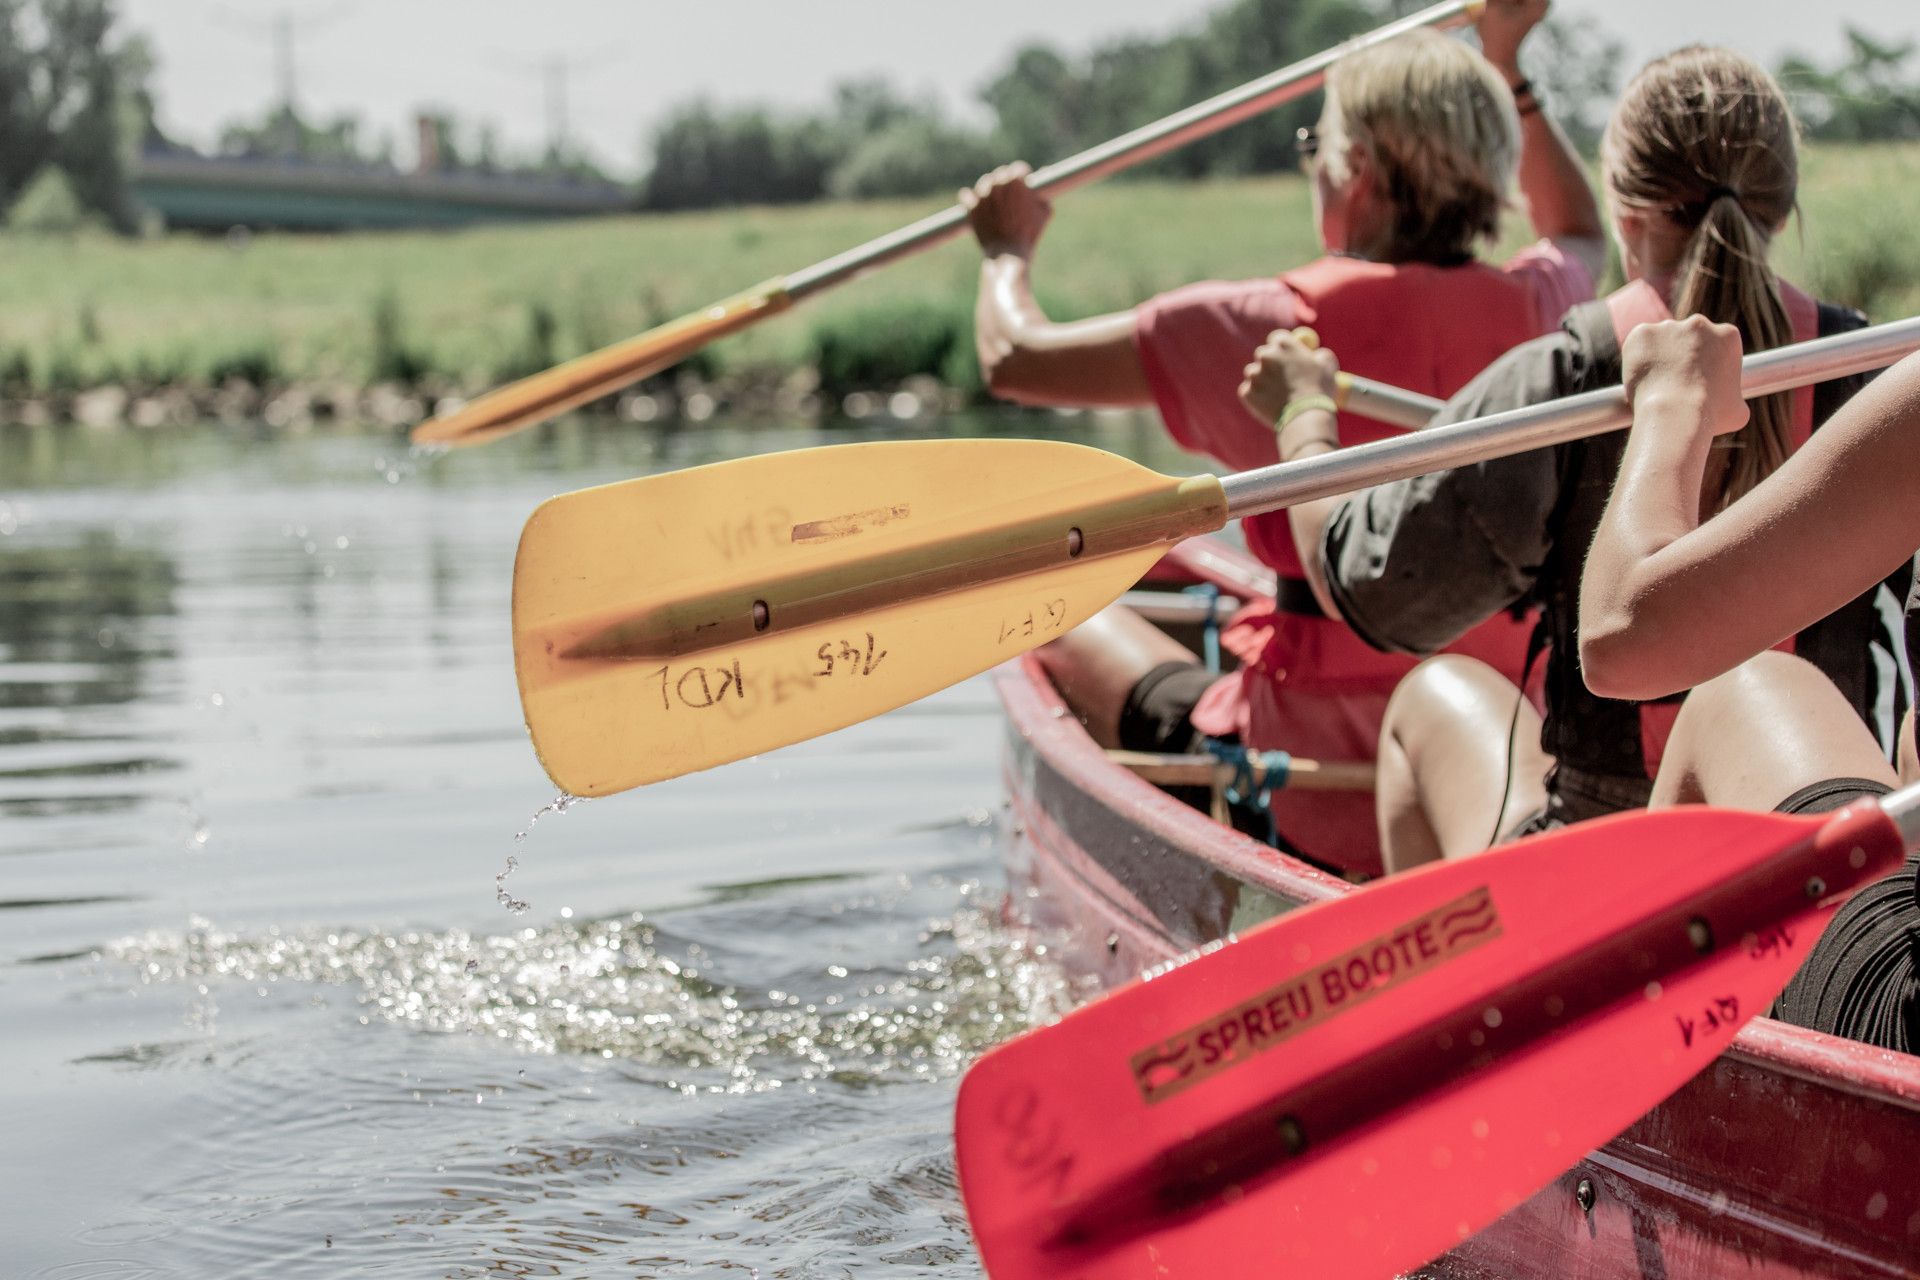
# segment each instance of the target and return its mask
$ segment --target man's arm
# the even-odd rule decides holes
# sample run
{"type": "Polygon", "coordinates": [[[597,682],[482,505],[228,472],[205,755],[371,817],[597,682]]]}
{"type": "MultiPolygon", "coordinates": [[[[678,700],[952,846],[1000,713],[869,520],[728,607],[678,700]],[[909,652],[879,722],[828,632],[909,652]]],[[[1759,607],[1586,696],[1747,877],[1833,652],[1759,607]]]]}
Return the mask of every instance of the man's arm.
{"type": "Polygon", "coordinates": [[[983,253],[981,282],[976,309],[976,343],[983,376],[990,391],[997,397],[1035,405],[1133,407],[1153,404],[1153,397],[1134,341],[1134,313],[1125,311],[1067,323],[1051,321],[1034,297],[1030,281],[1033,252],[1051,214],[1051,204],[1027,185],[1028,166],[1016,163],[994,171],[958,194],[983,253]]]}
{"type": "MultiPolygon", "coordinates": [[[[1607,251],[1605,227],[1583,164],[1566,135],[1541,106],[1530,89],[1517,97],[1522,137],[1517,179],[1535,232],[1584,265],[1596,282],[1605,268],[1607,251]]],[[[1488,0],[1477,23],[1484,55],[1511,87],[1526,84],[1518,53],[1528,33],[1546,17],[1549,0],[1488,0]]]]}

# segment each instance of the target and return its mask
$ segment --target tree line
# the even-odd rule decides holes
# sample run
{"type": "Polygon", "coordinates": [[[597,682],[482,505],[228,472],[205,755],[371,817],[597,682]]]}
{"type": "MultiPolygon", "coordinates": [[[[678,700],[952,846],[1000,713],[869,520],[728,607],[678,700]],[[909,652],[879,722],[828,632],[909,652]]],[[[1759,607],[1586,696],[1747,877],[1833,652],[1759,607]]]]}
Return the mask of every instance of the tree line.
{"type": "MultiPolygon", "coordinates": [[[[985,122],[955,120],[936,99],[910,97],[879,78],[842,83],[821,108],[793,111],[702,100],[684,103],[652,130],[634,203],[653,211],[919,195],[953,188],[1006,158],[1046,164],[1328,47],[1415,7],[1411,0],[1226,0],[1206,18],[1169,36],[1112,38],[1075,57],[1038,43],[1018,50],[978,91],[985,122]]],[[[118,30],[115,0],[0,0],[0,203],[15,226],[30,222],[61,201],[123,230],[136,222],[128,185],[131,160],[141,147],[168,146],[155,123],[151,55],[141,38],[118,30]]],[[[1832,67],[1790,56],[1779,69],[1813,138],[1849,141],[1920,138],[1920,74],[1914,41],[1888,43],[1849,27],[1846,52],[1832,67]]],[[[1552,110],[1578,141],[1591,148],[1619,86],[1624,49],[1589,16],[1554,17],[1530,45],[1530,70],[1552,110]]],[[[1158,159],[1140,172],[1167,177],[1214,177],[1282,171],[1294,164],[1293,133],[1318,107],[1308,98],[1158,159]]],[[[348,116],[313,125],[283,105],[254,123],[235,123],[221,137],[220,153],[391,166],[391,145],[348,116]]],[[[531,162],[502,158],[491,128],[465,125],[437,116],[442,164],[450,168],[599,176],[583,158],[551,155],[531,162]]]]}

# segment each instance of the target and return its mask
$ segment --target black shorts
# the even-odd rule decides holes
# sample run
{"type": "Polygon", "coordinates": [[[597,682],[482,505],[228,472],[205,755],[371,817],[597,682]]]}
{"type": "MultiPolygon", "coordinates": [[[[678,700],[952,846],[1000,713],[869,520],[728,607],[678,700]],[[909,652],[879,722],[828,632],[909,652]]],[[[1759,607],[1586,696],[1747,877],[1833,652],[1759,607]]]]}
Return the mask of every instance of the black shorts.
{"type": "Polygon", "coordinates": [[[1171,661],[1156,665],[1135,683],[1122,707],[1118,727],[1119,744],[1124,750],[1185,755],[1202,751],[1201,735],[1192,725],[1191,714],[1203,694],[1219,677],[1198,663],[1171,661]]]}
{"type": "Polygon", "coordinates": [[[1604,775],[1556,764],[1546,778],[1546,802],[1502,834],[1498,844],[1615,813],[1647,808],[1651,794],[1651,781],[1604,775]]]}
{"type": "MultiPolygon", "coordinates": [[[[1897,872],[1858,891],[1836,914],[1770,1012],[1783,1021],[1904,1053],[1920,1053],[1920,855],[1914,855],[1897,872]]],[[[1888,794],[1887,786],[1865,779],[1839,777],[1802,789],[1776,807],[1776,812],[1808,814],[1834,811],[1857,799],[1888,794]]]]}
{"type": "MultiPolygon", "coordinates": [[[[1205,736],[1192,725],[1191,714],[1204,692],[1221,677],[1196,662],[1169,661],[1153,667],[1135,683],[1122,707],[1118,727],[1119,746],[1125,750],[1180,755],[1206,754],[1205,736]]],[[[1236,830],[1298,856],[1303,856],[1274,827],[1268,812],[1240,801],[1228,804],[1229,821],[1236,830]]],[[[1203,812],[1212,812],[1213,789],[1205,786],[1169,786],[1164,788],[1169,795],[1203,812]]],[[[1224,735],[1215,740],[1237,744],[1239,735],[1224,735]]]]}

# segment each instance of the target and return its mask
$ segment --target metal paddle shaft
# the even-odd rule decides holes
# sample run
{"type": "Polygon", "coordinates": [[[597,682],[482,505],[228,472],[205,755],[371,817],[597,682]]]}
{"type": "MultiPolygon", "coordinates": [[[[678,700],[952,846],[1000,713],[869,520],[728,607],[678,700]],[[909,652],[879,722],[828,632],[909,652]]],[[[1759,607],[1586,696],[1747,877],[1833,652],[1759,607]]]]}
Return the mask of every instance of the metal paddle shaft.
{"type": "MultiPolygon", "coordinates": [[[[1064,192],[1083,186],[1157,157],[1319,89],[1329,68],[1343,57],[1425,27],[1448,28],[1466,24],[1483,6],[1484,0],[1447,0],[1161,119],[1036,171],[1029,180],[1035,190],[1064,192]]],[[[885,264],[938,243],[957,233],[966,223],[966,213],[957,205],[787,276],[782,283],[789,299],[795,302],[885,264]]]]}
{"type": "MultiPolygon", "coordinates": [[[[1604,433],[1629,425],[1633,415],[1623,387],[1611,387],[1370,443],[1223,477],[1229,517],[1255,515],[1436,471],[1445,470],[1604,433]]],[[[1742,392],[1750,398],[1887,366],[1920,347],[1920,316],[1749,355],[1742,363],[1742,392]]]]}
{"type": "Polygon", "coordinates": [[[1444,405],[1444,400],[1352,375],[1343,371],[1337,376],[1336,401],[1339,407],[1388,424],[1409,429],[1423,428],[1444,405]]]}
{"type": "MultiPolygon", "coordinates": [[[[471,445],[491,440],[593,401],[675,365],[720,338],[748,329],[811,295],[950,238],[965,225],[965,212],[956,206],[792,274],[767,280],[737,295],[494,390],[417,426],[411,436],[415,444],[471,445]]],[[[1343,56],[1424,26],[1453,26],[1467,21],[1484,0],[1449,0],[1052,165],[1033,176],[1034,187],[1063,192],[1152,158],[1318,88],[1328,67],[1343,56]]],[[[1419,425],[1419,409],[1393,388],[1355,385],[1355,410],[1397,425],[1419,425]],[[1371,408],[1359,402],[1373,391],[1371,408]]]]}
{"type": "Polygon", "coordinates": [[[997,1280],[1265,1275],[1364,1280],[1412,1270],[1494,1221],[1664,1100],[1727,1049],[1743,1024],[1768,1009],[1848,894],[1895,869],[1919,835],[1920,787],[1814,818],[1690,807],[1617,815],[1394,877],[1282,917],[1208,952],[1181,960],[983,1056],[962,1082],[954,1118],[959,1184],[987,1271],[997,1280]]]}
{"type": "MultiPolygon", "coordinates": [[[[528,518],[515,564],[513,629],[517,672],[529,730],[553,781],[575,794],[606,794],[795,743],[908,703],[1057,637],[1121,597],[1172,544],[1251,513],[1617,428],[1629,419],[1624,393],[1616,388],[1228,477],[1171,477],[1095,449],[1042,440],[956,439],[842,445],[746,458],[556,496],[528,518]]],[[[1754,395],[1883,365],[1920,346],[1920,318],[1764,353],[1746,360],[1743,386],[1754,395]]]]}

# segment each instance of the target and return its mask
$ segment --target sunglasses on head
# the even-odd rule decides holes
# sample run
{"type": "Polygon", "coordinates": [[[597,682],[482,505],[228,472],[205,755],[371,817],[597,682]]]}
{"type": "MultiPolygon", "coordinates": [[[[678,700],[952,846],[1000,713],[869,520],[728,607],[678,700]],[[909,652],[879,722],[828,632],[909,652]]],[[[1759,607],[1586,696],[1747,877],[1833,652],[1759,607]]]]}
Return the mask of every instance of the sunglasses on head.
{"type": "Polygon", "coordinates": [[[1303,167],[1309,166],[1316,157],[1320,148],[1320,137],[1317,128],[1310,126],[1303,126],[1296,130],[1294,142],[1300,162],[1303,167]]]}

